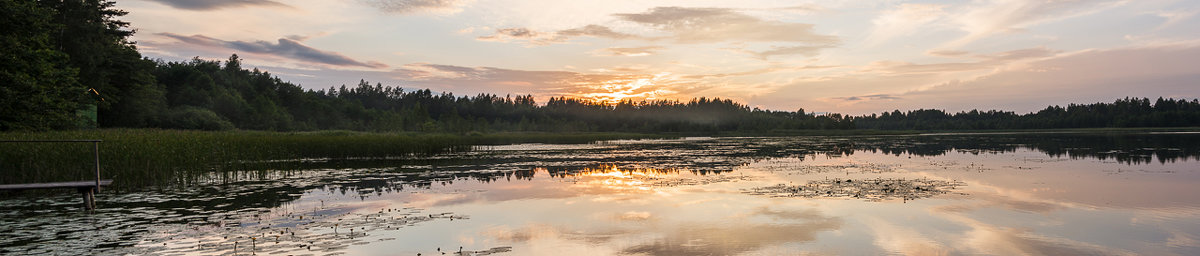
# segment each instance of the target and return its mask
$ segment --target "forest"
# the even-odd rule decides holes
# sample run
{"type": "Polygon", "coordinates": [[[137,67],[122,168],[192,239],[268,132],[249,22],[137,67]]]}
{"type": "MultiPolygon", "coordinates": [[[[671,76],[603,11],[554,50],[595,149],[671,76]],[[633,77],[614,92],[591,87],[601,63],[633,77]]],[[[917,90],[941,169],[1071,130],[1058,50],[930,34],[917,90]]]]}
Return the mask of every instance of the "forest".
{"type": "Polygon", "coordinates": [[[688,100],[623,101],[616,104],[604,104],[582,99],[558,97],[539,104],[531,95],[490,95],[461,96],[424,89],[408,89],[363,81],[314,91],[282,80],[267,71],[242,68],[242,60],[235,53],[223,62],[194,58],[188,61],[174,62],[144,58],[129,39],[134,32],[128,23],[117,19],[127,13],[113,8],[113,1],[79,0],[75,1],[0,1],[4,19],[0,22],[3,59],[0,64],[0,131],[36,131],[123,127],[169,129],[299,131],[324,130],[447,132],[459,133],[513,131],[570,132],[758,132],[819,129],[944,130],[977,129],[1025,129],[1107,127],[1167,127],[1200,126],[1200,104],[1197,100],[1126,98],[1114,102],[1049,107],[1036,113],[1020,114],[997,110],[950,113],[940,110],[895,111],[863,116],[764,110],[721,98],[699,98],[688,100]]]}
{"type": "Polygon", "coordinates": [[[852,121],[858,129],[906,130],[970,130],[993,129],[1046,129],[1069,128],[1132,127],[1191,127],[1200,126],[1200,101],[1179,99],[1161,98],[1153,101],[1147,98],[1126,98],[1117,100],[1111,103],[1071,104],[1065,107],[1051,106],[1033,113],[1019,114],[1009,111],[990,110],[986,111],[973,110],[968,112],[948,113],[942,110],[926,109],[903,112],[898,110],[865,116],[854,117],[852,121]]]}

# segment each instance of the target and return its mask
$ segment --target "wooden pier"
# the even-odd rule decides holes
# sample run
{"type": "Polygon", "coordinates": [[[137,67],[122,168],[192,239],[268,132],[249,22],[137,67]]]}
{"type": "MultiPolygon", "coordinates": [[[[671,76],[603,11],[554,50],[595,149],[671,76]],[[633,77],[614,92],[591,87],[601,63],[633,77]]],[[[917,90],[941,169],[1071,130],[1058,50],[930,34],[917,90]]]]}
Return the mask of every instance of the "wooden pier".
{"type": "Polygon", "coordinates": [[[84,205],[85,209],[90,210],[95,209],[96,205],[95,204],[94,193],[98,192],[98,186],[108,186],[114,181],[110,179],[105,180],[93,181],[56,182],[46,183],[18,184],[0,184],[0,191],[7,190],[13,190],[18,191],[22,190],[43,189],[75,189],[80,192],[83,197],[84,205]]]}
{"type": "Polygon", "coordinates": [[[0,191],[7,190],[16,190],[14,191],[37,189],[75,189],[80,192],[83,198],[84,208],[87,210],[94,210],[96,206],[94,194],[100,191],[102,186],[110,186],[114,181],[110,179],[100,180],[99,144],[102,140],[37,140],[17,141],[5,140],[0,143],[92,143],[94,151],[94,167],[95,180],[83,181],[18,184],[0,184],[0,191]]]}

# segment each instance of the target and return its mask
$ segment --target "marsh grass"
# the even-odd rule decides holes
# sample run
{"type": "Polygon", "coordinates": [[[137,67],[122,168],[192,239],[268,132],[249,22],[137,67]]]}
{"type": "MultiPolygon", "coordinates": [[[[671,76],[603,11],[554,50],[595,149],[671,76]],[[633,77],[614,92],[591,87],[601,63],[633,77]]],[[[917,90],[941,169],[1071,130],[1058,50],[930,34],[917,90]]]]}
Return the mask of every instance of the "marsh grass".
{"type": "MultiPolygon", "coordinates": [[[[662,138],[668,136],[660,135],[605,133],[504,133],[482,134],[371,133],[347,131],[292,132],[236,131],[198,131],[143,129],[102,129],[94,130],[0,133],[0,140],[47,140],[100,139],[101,178],[118,180],[114,185],[124,188],[133,188],[187,184],[192,177],[205,172],[254,171],[304,168],[301,159],[358,159],[391,158],[470,150],[475,145],[492,145],[518,143],[586,143],[602,140],[621,139],[662,138]]],[[[93,179],[92,143],[0,143],[0,184],[87,180],[93,179]]]]}

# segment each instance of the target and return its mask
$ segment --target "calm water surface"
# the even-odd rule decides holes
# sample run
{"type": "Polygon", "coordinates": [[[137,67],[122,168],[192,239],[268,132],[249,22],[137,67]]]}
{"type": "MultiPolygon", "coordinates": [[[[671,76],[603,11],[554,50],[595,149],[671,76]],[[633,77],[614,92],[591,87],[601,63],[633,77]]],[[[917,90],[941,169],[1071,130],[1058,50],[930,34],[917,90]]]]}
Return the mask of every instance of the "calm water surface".
{"type": "Polygon", "coordinates": [[[953,134],[905,136],[760,138],[690,138],[674,140],[609,141],[582,145],[530,144],[480,147],[470,152],[388,161],[314,162],[309,170],[211,174],[196,179],[191,189],[97,194],[101,209],[92,214],[79,213],[79,199],[72,193],[46,197],[18,196],[0,197],[0,255],[90,254],[241,255],[576,255],[726,255],[1021,254],[1066,255],[1090,254],[1200,255],[1200,134],[1174,133],[1134,134],[1058,134],[953,134]]]}

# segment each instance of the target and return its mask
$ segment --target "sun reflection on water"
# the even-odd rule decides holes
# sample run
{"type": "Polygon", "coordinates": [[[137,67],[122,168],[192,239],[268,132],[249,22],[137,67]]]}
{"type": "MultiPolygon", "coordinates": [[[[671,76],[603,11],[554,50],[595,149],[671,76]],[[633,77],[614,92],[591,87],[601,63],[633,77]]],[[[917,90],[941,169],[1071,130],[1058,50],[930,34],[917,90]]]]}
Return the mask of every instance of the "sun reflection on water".
{"type": "Polygon", "coordinates": [[[615,165],[604,165],[606,166],[584,168],[576,171],[568,171],[552,173],[545,169],[541,168],[534,171],[541,172],[546,172],[550,173],[552,177],[556,177],[572,181],[576,186],[591,187],[597,187],[615,190],[638,190],[647,191],[651,190],[655,187],[660,187],[664,185],[664,181],[672,180],[678,178],[681,170],[675,169],[663,169],[635,168],[623,169],[615,165]]]}

